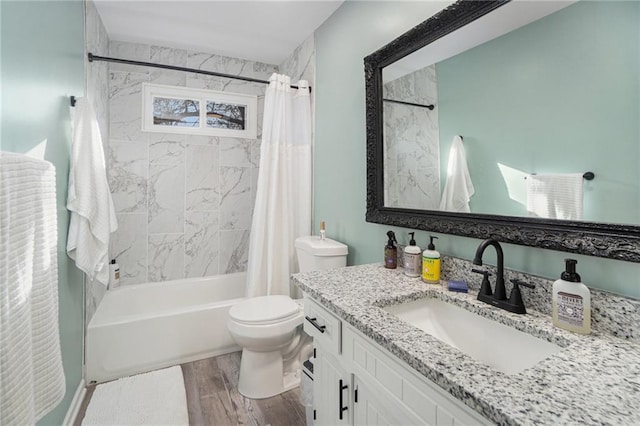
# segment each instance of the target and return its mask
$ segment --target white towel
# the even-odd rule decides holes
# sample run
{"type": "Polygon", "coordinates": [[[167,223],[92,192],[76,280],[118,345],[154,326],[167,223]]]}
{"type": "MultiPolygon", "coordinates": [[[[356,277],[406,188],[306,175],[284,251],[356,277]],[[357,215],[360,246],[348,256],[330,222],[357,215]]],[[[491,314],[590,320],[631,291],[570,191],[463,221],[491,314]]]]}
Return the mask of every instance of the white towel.
{"type": "Polygon", "coordinates": [[[466,159],[465,151],[461,137],[456,135],[453,139],[450,150],[448,162],[447,177],[439,208],[444,211],[463,212],[470,212],[469,202],[475,191],[469,172],[466,159]]]}
{"type": "Polygon", "coordinates": [[[65,381],[61,356],[58,323],[57,228],[55,168],[48,162],[13,153],[0,153],[0,425],[23,425],[34,424],[48,412],[59,404],[65,394],[65,381]]]}
{"type": "Polygon", "coordinates": [[[87,99],[87,97],[77,99],[75,106],[71,108],[72,120],[72,150],[67,203],[67,208],[71,213],[67,244],[67,253],[75,262],[77,267],[90,278],[107,286],[109,279],[108,253],[110,234],[117,230],[117,221],[112,199],[107,180],[105,162],[99,127],[93,109],[87,99]]]}
{"type": "Polygon", "coordinates": [[[528,175],[526,180],[527,209],[530,216],[571,220],[581,220],[583,217],[583,175],[580,173],[571,173],[569,174],[542,174],[528,175]]]}

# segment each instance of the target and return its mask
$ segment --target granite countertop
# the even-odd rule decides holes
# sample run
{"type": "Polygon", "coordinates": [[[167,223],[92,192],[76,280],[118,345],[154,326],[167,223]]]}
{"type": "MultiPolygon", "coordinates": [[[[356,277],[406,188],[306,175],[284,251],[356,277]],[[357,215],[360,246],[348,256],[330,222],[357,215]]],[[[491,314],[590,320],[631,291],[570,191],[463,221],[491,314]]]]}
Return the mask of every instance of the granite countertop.
{"type": "Polygon", "coordinates": [[[402,273],[402,269],[388,270],[381,264],[370,264],[323,271],[294,274],[291,281],[331,311],[408,364],[418,372],[470,407],[495,423],[509,425],[534,424],[640,424],[640,345],[605,334],[594,332],[586,337],[553,327],[550,316],[528,309],[527,315],[512,314],[476,300],[476,291],[467,294],[450,292],[444,286],[425,284],[418,278],[409,278],[402,273]],[[477,361],[380,308],[425,297],[435,297],[561,346],[562,350],[532,367],[514,375],[502,373],[477,361]]]}

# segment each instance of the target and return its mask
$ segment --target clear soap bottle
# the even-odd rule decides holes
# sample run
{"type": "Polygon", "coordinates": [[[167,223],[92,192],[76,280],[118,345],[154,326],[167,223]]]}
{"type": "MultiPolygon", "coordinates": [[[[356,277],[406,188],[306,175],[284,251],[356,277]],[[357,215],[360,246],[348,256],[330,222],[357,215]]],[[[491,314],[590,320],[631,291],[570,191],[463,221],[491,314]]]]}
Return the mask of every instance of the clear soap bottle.
{"type": "Polygon", "coordinates": [[[588,287],[582,283],[579,275],[576,271],[576,267],[577,261],[573,259],[565,259],[565,271],[561,274],[561,278],[553,283],[552,292],[552,320],[554,325],[566,330],[582,334],[589,334],[591,330],[591,317],[590,294],[588,287]]]}

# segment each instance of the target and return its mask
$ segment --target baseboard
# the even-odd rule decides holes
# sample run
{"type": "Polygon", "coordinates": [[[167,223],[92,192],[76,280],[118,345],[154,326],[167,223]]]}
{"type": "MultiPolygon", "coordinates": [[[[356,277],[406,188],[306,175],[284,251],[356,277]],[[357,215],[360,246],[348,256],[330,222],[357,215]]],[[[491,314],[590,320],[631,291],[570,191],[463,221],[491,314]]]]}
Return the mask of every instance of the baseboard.
{"type": "Polygon", "coordinates": [[[65,426],[73,426],[74,423],[80,411],[84,398],[86,394],[86,388],[84,380],[81,381],[75,393],[65,417],[62,424],[65,426]]]}

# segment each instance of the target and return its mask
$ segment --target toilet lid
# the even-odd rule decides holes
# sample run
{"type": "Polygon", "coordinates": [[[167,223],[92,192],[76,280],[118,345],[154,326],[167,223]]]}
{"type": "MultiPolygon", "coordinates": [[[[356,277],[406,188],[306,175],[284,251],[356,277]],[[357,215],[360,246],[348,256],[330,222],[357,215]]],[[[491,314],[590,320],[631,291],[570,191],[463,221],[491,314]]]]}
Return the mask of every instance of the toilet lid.
{"type": "Polygon", "coordinates": [[[229,314],[232,319],[239,322],[256,324],[261,323],[269,323],[288,318],[297,314],[300,312],[300,306],[292,299],[288,296],[280,295],[273,295],[271,296],[266,296],[250,298],[231,307],[229,314]]]}

